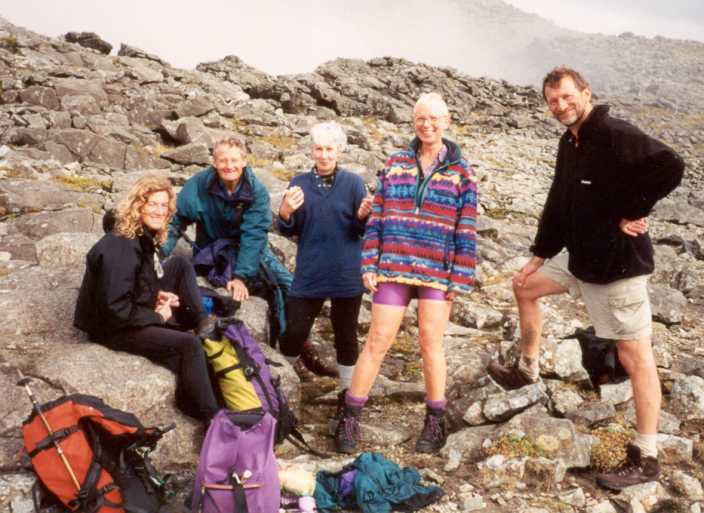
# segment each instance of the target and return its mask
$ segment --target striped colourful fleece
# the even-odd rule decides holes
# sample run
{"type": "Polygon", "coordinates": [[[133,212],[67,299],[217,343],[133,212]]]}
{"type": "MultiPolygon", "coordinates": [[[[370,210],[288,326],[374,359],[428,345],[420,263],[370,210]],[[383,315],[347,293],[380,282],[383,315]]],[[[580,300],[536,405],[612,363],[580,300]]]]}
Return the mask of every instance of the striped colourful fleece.
{"type": "Polygon", "coordinates": [[[436,289],[467,293],[473,289],[475,283],[477,190],[473,170],[463,158],[457,145],[447,140],[442,140],[448,149],[445,159],[430,175],[420,180],[416,156],[418,141],[414,139],[409,149],[392,155],[379,175],[379,184],[374,199],[372,213],[366,227],[362,257],[362,272],[376,272],[380,282],[386,281],[431,287],[436,289]]]}

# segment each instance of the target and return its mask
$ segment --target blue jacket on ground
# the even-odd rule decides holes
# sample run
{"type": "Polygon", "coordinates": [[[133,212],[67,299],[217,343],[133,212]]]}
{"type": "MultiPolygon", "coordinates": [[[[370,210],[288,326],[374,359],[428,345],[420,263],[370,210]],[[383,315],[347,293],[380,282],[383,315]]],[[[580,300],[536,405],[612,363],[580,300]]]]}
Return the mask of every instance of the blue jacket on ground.
{"type": "Polygon", "coordinates": [[[298,248],[294,278],[289,295],[294,297],[323,298],[352,297],[363,293],[361,274],[361,252],[365,221],[357,219],[357,211],[366,194],[364,183],[360,177],[346,170],[338,169],[331,189],[325,190],[314,171],[299,175],[292,179],[288,187],[300,186],[304,194],[304,204],[290,217],[288,224],[278,217],[277,224],[281,234],[288,236],[298,235],[298,248]]]}
{"type": "Polygon", "coordinates": [[[245,168],[239,185],[233,195],[228,195],[218,178],[216,170],[211,166],[188,179],[177,198],[177,210],[171,222],[168,238],[162,249],[163,255],[169,255],[184,230],[192,223],[196,222],[196,253],[201,249],[219,239],[229,239],[239,243],[239,250],[234,270],[234,276],[244,280],[250,280],[256,277],[261,259],[267,247],[268,232],[271,227],[270,199],[268,192],[262,183],[257,179],[249,165],[245,168]]]}
{"type": "Polygon", "coordinates": [[[314,496],[317,508],[322,512],[326,512],[359,508],[364,513],[389,513],[392,509],[404,511],[415,511],[437,501],[444,495],[444,491],[436,486],[424,486],[420,484],[420,474],[415,467],[402,468],[379,453],[364,452],[352,463],[337,473],[322,471],[317,472],[314,496]]]}

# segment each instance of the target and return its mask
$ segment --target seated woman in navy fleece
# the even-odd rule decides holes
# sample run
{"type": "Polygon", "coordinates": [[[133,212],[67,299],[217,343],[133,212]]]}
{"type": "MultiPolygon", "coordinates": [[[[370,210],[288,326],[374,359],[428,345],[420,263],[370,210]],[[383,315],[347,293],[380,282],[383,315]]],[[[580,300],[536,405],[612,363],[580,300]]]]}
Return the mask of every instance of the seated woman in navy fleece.
{"type": "Polygon", "coordinates": [[[349,388],[352,373],[358,354],[357,323],[363,289],[361,278],[361,244],[367,218],[371,211],[371,200],[360,177],[337,166],[338,157],[346,144],[346,137],[339,124],[332,122],[316,124],[311,130],[313,167],[310,171],[297,176],[291,181],[280,206],[277,222],[281,234],[298,236],[298,248],[295,272],[286,307],[287,328],[281,344],[281,352],[291,363],[295,363],[325,300],[331,298],[331,316],[341,389],[349,388]]]}

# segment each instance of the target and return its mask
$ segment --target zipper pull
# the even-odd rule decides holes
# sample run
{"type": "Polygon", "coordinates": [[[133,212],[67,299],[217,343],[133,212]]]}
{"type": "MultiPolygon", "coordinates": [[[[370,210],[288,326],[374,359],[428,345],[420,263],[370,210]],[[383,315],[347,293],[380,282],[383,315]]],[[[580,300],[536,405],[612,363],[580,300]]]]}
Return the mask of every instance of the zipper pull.
{"type": "Polygon", "coordinates": [[[415,212],[416,215],[419,214],[420,208],[421,207],[417,206],[416,205],[415,212]]]}

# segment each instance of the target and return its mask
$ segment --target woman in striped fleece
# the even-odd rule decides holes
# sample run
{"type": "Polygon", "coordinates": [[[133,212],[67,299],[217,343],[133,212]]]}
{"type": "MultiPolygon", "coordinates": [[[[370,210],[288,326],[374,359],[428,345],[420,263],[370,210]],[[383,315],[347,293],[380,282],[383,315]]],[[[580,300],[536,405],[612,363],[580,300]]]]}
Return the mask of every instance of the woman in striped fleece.
{"type": "Polygon", "coordinates": [[[476,247],[476,184],[471,167],[462,157],[458,146],[443,137],[450,121],[448,107],[439,94],[429,93],[421,96],[414,107],[413,120],[416,136],[408,149],[392,155],[381,172],[370,218],[367,224],[363,243],[362,266],[364,286],[373,293],[372,320],[367,341],[358,359],[335,434],[335,445],[338,452],[354,453],[359,435],[359,417],[386,353],[395,338],[410,299],[418,298],[419,339],[426,393],[426,415],[423,430],[416,444],[416,452],[436,452],[445,444],[446,432],[444,419],[447,403],[445,392],[447,374],[443,346],[443,336],[455,294],[469,293],[474,287],[476,247]]]}

